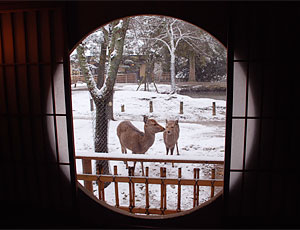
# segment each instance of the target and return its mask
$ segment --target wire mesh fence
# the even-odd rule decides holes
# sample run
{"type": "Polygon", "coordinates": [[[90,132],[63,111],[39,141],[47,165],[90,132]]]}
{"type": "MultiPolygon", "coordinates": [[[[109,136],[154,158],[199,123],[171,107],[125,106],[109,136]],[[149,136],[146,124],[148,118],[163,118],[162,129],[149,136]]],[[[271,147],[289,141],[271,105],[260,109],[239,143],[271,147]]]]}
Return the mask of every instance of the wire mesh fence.
{"type": "MultiPolygon", "coordinates": [[[[113,92],[111,92],[110,95],[106,96],[99,100],[94,100],[90,95],[90,106],[92,121],[93,132],[94,148],[95,152],[104,153],[108,153],[108,132],[109,120],[113,119],[113,92]]],[[[107,160],[96,160],[96,172],[106,175],[111,175],[111,171],[109,163],[107,160]]],[[[106,188],[112,182],[104,182],[104,188],[106,188]]]]}

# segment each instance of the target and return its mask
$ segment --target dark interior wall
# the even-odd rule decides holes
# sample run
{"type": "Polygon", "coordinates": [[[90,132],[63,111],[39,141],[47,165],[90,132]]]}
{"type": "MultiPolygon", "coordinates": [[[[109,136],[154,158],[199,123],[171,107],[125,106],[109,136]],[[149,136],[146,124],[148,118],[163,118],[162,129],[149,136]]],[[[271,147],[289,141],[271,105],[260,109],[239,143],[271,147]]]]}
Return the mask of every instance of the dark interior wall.
{"type": "Polygon", "coordinates": [[[63,86],[70,86],[68,70],[69,68],[64,15],[64,8],[59,8],[60,4],[15,3],[11,2],[7,5],[0,3],[0,110],[0,137],[1,150],[0,171],[3,178],[0,191],[1,207],[5,213],[1,218],[1,226],[41,226],[66,223],[67,218],[73,218],[75,211],[75,185],[74,168],[72,154],[72,133],[69,132],[71,123],[70,104],[68,87],[63,86]]]}
{"type": "MultiPolygon", "coordinates": [[[[274,3],[270,4],[244,4],[240,3],[231,8],[231,27],[232,33],[230,39],[231,48],[234,52],[234,56],[229,60],[233,73],[233,106],[231,158],[230,174],[231,182],[229,200],[229,215],[245,217],[255,215],[257,223],[280,224],[292,225],[298,222],[296,216],[299,216],[299,197],[291,192],[298,186],[299,176],[297,161],[297,145],[295,141],[298,137],[299,119],[297,102],[298,92],[299,72],[296,61],[299,50],[299,29],[297,29],[297,15],[299,15],[299,4],[274,3]]],[[[251,225],[247,221],[244,225],[251,225]]]]}
{"type": "Polygon", "coordinates": [[[6,211],[1,217],[1,226],[46,226],[55,227],[60,226],[103,227],[169,227],[186,228],[248,226],[299,226],[299,199],[296,192],[299,187],[299,175],[296,158],[299,123],[298,106],[299,46],[298,23],[299,3],[175,2],[69,2],[36,3],[20,2],[18,3],[1,3],[0,32],[0,147],[1,152],[0,171],[3,178],[0,191],[1,207],[6,211]],[[73,148],[68,61],[68,52],[85,36],[100,26],[114,19],[143,13],[148,14],[158,14],[176,17],[190,22],[206,30],[228,46],[228,99],[226,139],[226,184],[224,197],[220,197],[206,207],[185,217],[155,221],[138,219],[121,214],[117,214],[99,205],[76,186],[74,179],[73,148]]]}
{"type": "Polygon", "coordinates": [[[170,16],[181,19],[196,25],[201,26],[201,28],[209,32],[225,45],[226,45],[226,9],[224,11],[225,3],[217,3],[202,2],[201,4],[193,2],[183,2],[177,1],[173,2],[145,1],[142,2],[138,1],[126,2],[128,1],[98,1],[82,2],[72,2],[68,3],[69,21],[69,27],[72,34],[69,38],[69,48],[71,49],[86,36],[103,25],[119,18],[144,14],[150,14],[170,16]],[[194,7],[198,5],[197,9],[194,7]],[[86,15],[90,15],[87,18],[86,15]]]}

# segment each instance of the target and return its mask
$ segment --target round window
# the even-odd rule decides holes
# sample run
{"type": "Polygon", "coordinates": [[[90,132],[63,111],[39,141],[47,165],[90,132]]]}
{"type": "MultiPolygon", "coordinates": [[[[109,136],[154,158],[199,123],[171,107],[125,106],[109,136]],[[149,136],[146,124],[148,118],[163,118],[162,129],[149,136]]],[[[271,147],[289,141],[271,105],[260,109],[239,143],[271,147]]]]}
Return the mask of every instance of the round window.
{"type": "Polygon", "coordinates": [[[223,184],[226,96],[226,62],[227,52],[225,47],[207,32],[191,24],[178,19],[164,16],[147,15],[130,17],[113,21],[88,35],[70,54],[72,89],[72,95],[76,156],[77,180],[99,201],[139,216],[158,216],[179,213],[199,207],[218,194],[222,193],[223,184]]]}

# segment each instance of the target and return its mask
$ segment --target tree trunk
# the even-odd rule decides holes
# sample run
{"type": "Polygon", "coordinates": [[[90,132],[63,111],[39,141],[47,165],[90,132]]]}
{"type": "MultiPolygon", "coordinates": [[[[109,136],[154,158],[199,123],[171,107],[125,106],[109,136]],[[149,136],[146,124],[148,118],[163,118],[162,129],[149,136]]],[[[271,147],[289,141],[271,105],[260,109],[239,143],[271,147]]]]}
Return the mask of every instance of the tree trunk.
{"type": "Polygon", "coordinates": [[[189,59],[189,80],[190,82],[194,82],[196,81],[195,72],[195,54],[192,52],[190,52],[189,59]]]}
{"type": "Polygon", "coordinates": [[[171,92],[174,93],[176,92],[175,74],[175,54],[174,52],[176,51],[172,52],[171,53],[171,61],[170,65],[171,79],[171,92]]]}
{"type": "MultiPolygon", "coordinates": [[[[108,130],[107,107],[107,104],[104,99],[103,101],[97,101],[96,108],[96,116],[95,135],[94,144],[95,148],[95,152],[108,153],[108,145],[107,147],[108,139],[108,134],[107,136],[108,130]]],[[[110,173],[109,162],[106,160],[97,160],[96,163],[96,171],[101,173],[103,168],[103,174],[108,175],[112,174],[110,173]]],[[[107,182],[103,184],[105,188],[111,183],[107,182]]]]}

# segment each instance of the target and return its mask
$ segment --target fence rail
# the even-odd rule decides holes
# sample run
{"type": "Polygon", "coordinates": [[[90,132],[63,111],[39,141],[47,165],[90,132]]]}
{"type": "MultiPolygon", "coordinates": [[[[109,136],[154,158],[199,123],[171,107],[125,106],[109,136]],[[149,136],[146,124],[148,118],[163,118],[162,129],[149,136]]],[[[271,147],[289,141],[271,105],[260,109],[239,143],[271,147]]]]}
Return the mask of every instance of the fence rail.
{"type": "Polygon", "coordinates": [[[177,163],[185,163],[206,164],[219,164],[223,166],[224,162],[223,158],[219,158],[219,160],[217,160],[210,158],[200,159],[196,157],[192,158],[192,157],[187,158],[186,156],[149,156],[149,155],[145,157],[145,155],[141,154],[118,154],[114,153],[110,154],[104,153],[95,153],[91,154],[81,153],[77,153],[75,158],[77,159],[96,160],[102,160],[123,161],[129,161],[150,162],[156,162],[177,163]]]}
{"type": "Polygon", "coordinates": [[[77,174],[77,180],[84,180],[84,187],[93,194],[93,181],[96,181],[98,185],[98,199],[105,201],[104,184],[106,182],[114,183],[115,189],[115,207],[137,214],[143,214],[150,215],[154,214],[159,215],[165,215],[173,213],[181,212],[181,200],[182,196],[181,194],[182,186],[194,186],[193,199],[193,207],[199,206],[199,186],[207,186],[211,188],[211,199],[214,195],[216,186],[223,186],[223,179],[215,179],[216,170],[212,167],[210,179],[200,179],[200,168],[194,168],[194,178],[188,179],[182,178],[182,172],[181,168],[178,168],[178,174],[177,178],[167,178],[167,174],[165,166],[160,168],[160,177],[149,177],[149,167],[146,167],[146,176],[135,176],[133,167],[128,167],[128,175],[118,175],[118,170],[117,166],[114,166],[114,171],[113,175],[105,175],[101,172],[97,172],[96,174],[92,174],[92,166],[91,161],[94,160],[129,161],[152,162],[190,163],[213,164],[221,165],[225,163],[221,160],[201,159],[184,159],[184,157],[176,156],[176,158],[164,157],[156,158],[148,156],[148,157],[138,155],[138,156],[133,155],[109,154],[102,153],[102,154],[95,153],[90,155],[84,154],[79,154],[74,158],[82,160],[83,172],[82,174],[77,174]],[[150,208],[149,191],[149,185],[160,185],[161,191],[160,209],[150,208]],[[167,209],[167,185],[177,185],[178,190],[177,195],[177,209],[173,210],[167,209]],[[135,202],[135,183],[145,184],[145,199],[146,207],[136,207],[135,202]],[[119,183],[128,183],[129,187],[129,207],[120,206],[119,201],[119,192],[118,187],[119,183]]]}

